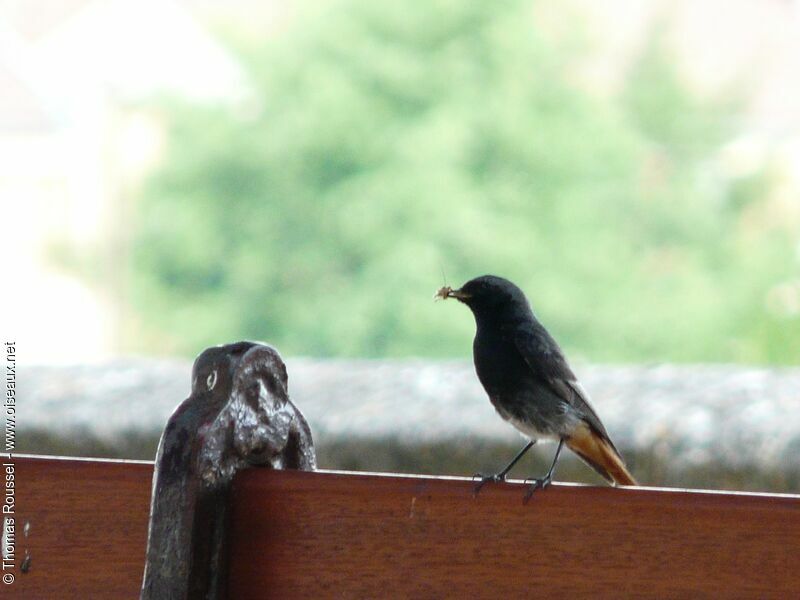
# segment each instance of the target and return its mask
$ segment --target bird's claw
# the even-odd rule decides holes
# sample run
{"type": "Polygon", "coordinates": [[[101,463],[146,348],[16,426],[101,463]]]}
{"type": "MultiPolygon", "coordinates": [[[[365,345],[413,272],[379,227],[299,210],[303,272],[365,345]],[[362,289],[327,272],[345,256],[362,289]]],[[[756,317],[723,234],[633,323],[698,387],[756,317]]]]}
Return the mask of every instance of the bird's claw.
{"type": "Polygon", "coordinates": [[[474,488],[473,492],[473,496],[476,497],[485,484],[491,482],[501,482],[505,481],[505,476],[500,474],[488,475],[484,475],[480,473],[475,473],[472,477],[473,481],[474,479],[479,478],[478,482],[474,488]]]}
{"type": "Polygon", "coordinates": [[[523,498],[523,504],[527,504],[530,499],[537,490],[546,488],[550,485],[552,481],[552,477],[547,476],[542,478],[534,478],[526,479],[525,483],[531,482],[523,498]]]}

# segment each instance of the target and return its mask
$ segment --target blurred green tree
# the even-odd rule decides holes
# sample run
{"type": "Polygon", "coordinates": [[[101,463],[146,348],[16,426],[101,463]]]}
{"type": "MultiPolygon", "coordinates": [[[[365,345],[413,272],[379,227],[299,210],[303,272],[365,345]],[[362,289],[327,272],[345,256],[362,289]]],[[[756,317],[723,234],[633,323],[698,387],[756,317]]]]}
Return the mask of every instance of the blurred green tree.
{"type": "MultiPolygon", "coordinates": [[[[253,82],[253,99],[241,110],[168,103],[169,146],[165,162],[142,192],[133,234],[132,303],[139,315],[128,345],[194,354],[203,346],[239,338],[264,339],[287,353],[326,356],[467,356],[473,327],[468,310],[430,301],[445,269],[451,285],[486,272],[507,276],[526,289],[538,314],[570,352],[596,361],[791,361],[785,318],[765,309],[766,292],[793,271],[790,236],[763,229],[742,233],[743,195],[716,173],[712,158],[731,133],[735,106],[693,98],[657,43],[643,51],[619,96],[604,99],[575,83],[574,68],[593,48],[577,33],[560,40],[539,30],[535,3],[519,0],[485,3],[420,0],[392,4],[347,0],[303,13],[289,30],[265,42],[235,44],[253,82]]],[[[764,177],[746,191],[758,205],[770,182],[764,177]]]]}

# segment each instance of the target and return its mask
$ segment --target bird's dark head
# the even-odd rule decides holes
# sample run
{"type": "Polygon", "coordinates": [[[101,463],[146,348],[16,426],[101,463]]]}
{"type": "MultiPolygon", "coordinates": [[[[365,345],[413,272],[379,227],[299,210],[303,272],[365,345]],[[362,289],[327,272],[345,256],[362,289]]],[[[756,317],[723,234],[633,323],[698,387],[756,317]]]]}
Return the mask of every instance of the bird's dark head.
{"type": "Polygon", "coordinates": [[[472,279],[457,289],[443,288],[437,292],[437,298],[454,298],[465,304],[470,308],[477,318],[485,317],[495,319],[514,318],[518,316],[530,314],[530,306],[522,290],[514,284],[506,279],[491,275],[486,275],[472,279]]]}

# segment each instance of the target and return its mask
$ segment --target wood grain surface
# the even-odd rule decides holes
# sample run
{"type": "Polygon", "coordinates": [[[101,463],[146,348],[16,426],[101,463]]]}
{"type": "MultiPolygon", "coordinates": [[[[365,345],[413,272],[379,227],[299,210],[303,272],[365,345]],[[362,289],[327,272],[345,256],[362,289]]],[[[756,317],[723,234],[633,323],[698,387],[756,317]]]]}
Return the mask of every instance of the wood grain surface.
{"type": "Polygon", "coordinates": [[[1,597],[43,600],[111,598],[117,599],[138,598],[144,562],[153,464],[144,462],[102,461],[50,458],[15,457],[17,482],[16,547],[16,581],[0,590],[1,597]],[[28,573],[20,573],[20,566],[26,554],[31,558],[28,573]],[[24,535],[24,523],[29,523],[28,536],[24,535]]]}
{"type": "Polygon", "coordinates": [[[555,485],[522,505],[523,484],[489,485],[474,499],[471,482],[462,480],[249,471],[239,477],[235,492],[230,588],[233,598],[497,598],[569,597],[620,598],[632,597],[681,598],[715,597],[800,598],[800,498],[555,485]]]}
{"type": "MultiPolygon", "coordinates": [[[[253,470],[240,474],[234,489],[230,598],[432,598],[624,597],[684,598],[707,597],[800,598],[800,497],[555,485],[522,505],[522,484],[490,484],[474,499],[471,482],[463,479],[253,470]]],[[[17,531],[15,584],[0,588],[2,598],[138,598],[144,559],[152,464],[17,457],[17,531]],[[18,569],[26,552],[31,556],[30,571],[22,575],[18,569]],[[25,522],[31,523],[27,537],[21,532],[25,522]]]]}

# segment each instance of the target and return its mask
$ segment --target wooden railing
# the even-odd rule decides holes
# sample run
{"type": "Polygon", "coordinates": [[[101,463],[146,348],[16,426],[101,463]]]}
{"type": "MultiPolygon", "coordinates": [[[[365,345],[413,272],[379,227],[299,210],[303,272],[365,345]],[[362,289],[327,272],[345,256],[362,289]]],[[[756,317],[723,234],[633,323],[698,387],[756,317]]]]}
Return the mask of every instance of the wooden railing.
{"type": "MultiPolygon", "coordinates": [[[[228,590],[230,598],[503,598],[584,596],[589,597],[800,597],[800,496],[726,493],[641,488],[618,489],[556,484],[524,505],[522,484],[489,485],[475,498],[470,479],[250,469],[236,477],[232,499],[228,590]]],[[[29,569],[3,590],[5,598],[137,598],[142,584],[153,463],[70,459],[28,456],[15,458],[17,477],[17,521],[15,555],[17,566],[28,555],[29,569]]]]}

